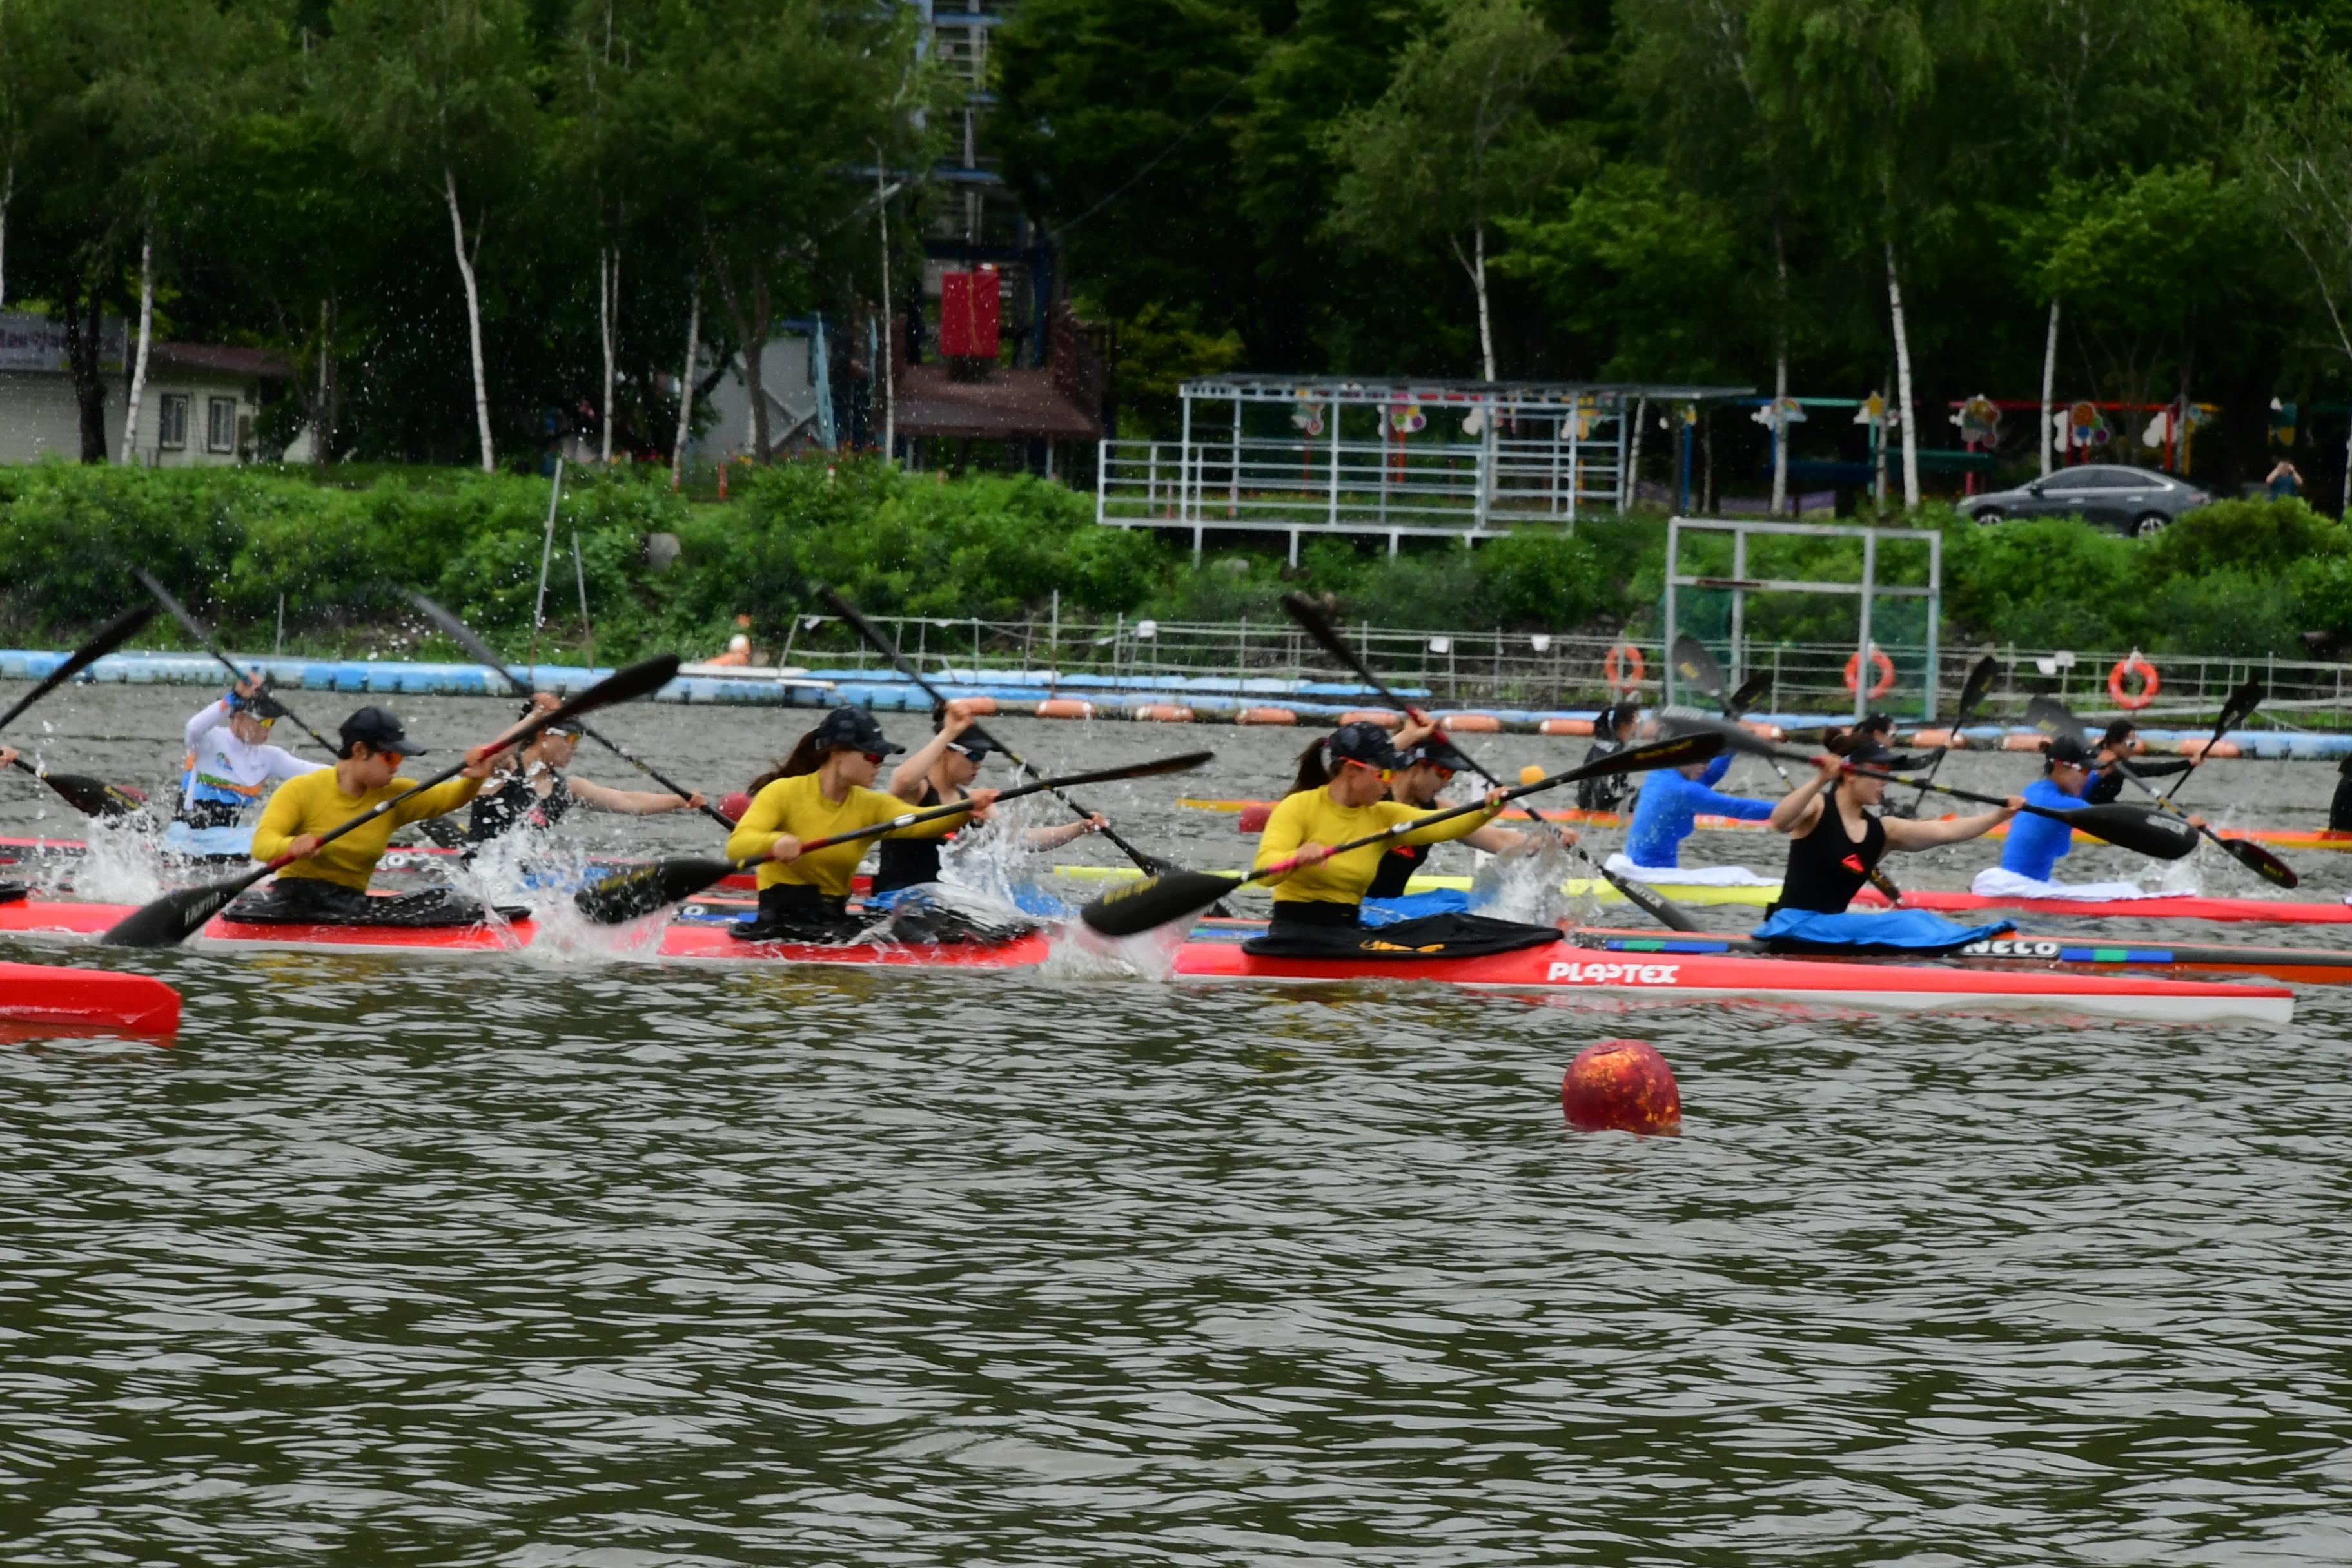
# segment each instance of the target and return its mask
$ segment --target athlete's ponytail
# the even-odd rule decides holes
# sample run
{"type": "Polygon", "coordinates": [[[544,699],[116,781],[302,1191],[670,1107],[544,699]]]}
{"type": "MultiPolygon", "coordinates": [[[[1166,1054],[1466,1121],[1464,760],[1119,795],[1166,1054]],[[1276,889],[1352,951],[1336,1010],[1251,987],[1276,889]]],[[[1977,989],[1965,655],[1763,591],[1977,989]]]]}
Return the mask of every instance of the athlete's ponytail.
{"type": "Polygon", "coordinates": [[[833,748],[820,751],[816,743],[816,731],[813,729],[801,737],[787,758],[775,763],[770,771],[753,780],[748,792],[755,795],[767,785],[783,779],[805,775],[817,772],[833,748]]]}
{"type": "Polygon", "coordinates": [[[1299,756],[1297,772],[1290,792],[1294,794],[1311,791],[1324,787],[1330,781],[1331,773],[1322,758],[1327,739],[1319,737],[1308,744],[1299,756]]]}

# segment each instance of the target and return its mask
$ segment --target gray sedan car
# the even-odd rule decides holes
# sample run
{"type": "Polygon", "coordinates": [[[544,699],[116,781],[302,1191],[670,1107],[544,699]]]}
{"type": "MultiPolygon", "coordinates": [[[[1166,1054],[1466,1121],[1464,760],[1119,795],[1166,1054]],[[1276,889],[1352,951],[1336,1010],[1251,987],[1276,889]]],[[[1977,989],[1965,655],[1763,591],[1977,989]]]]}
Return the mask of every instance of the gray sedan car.
{"type": "Polygon", "coordinates": [[[1992,524],[2006,519],[2074,516],[2113,527],[2132,537],[2150,538],[2184,512],[2210,501],[2212,496],[2177,476],[2143,468],[2114,465],[2090,464],[2061,468],[2019,488],[1964,499],[1961,509],[1979,524],[1992,524]]]}

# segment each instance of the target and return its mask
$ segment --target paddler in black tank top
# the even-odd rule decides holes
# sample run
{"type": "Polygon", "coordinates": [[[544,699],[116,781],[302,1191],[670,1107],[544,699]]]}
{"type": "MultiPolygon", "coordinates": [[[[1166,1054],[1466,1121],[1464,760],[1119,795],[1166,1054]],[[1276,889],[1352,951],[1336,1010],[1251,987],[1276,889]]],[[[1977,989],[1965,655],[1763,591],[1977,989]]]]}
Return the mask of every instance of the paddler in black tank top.
{"type": "MultiPolygon", "coordinates": [[[[1401,766],[1392,772],[1388,784],[1390,799],[1420,810],[1433,810],[1444,804],[1439,796],[1457,773],[1475,772],[1471,761],[1448,741],[1410,725],[1399,734],[1401,766]]],[[[1433,845],[1406,845],[1385,853],[1365,894],[1366,900],[1391,900],[1408,897],[1408,882],[1426,862],[1433,845]]],[[[1536,836],[1487,824],[1459,841],[1494,855],[1532,851],[1541,842],[1536,836]]],[[[1563,828],[1562,837],[1572,844],[1577,836],[1563,828]]]]}
{"type": "Polygon", "coordinates": [[[1769,826],[1791,839],[1780,900],[1753,934],[1780,951],[1948,951],[2008,928],[2008,923],[1967,929],[1920,910],[1854,913],[1849,908],[1885,853],[1924,849],[1975,838],[2013,817],[2022,800],[2012,795],[2005,807],[1971,816],[1923,821],[1880,816],[1886,781],[1855,768],[1900,773],[1916,764],[1874,740],[1842,735],[1819,760],[1816,773],[1775,805],[1769,826]]]}
{"type": "MultiPolygon", "coordinates": [[[[700,808],[704,796],[621,790],[571,777],[563,771],[571,764],[583,725],[575,720],[546,730],[519,753],[510,749],[495,759],[492,774],[472,804],[466,834],[468,860],[479,846],[520,826],[541,830],[552,829],[574,806],[623,815],[655,815],[700,808]]],[[[542,691],[523,704],[521,717],[560,707],[562,699],[542,691]]]]}
{"type": "MultiPolygon", "coordinates": [[[[954,726],[951,735],[926,772],[916,775],[923,785],[915,804],[923,808],[961,802],[994,747],[985,732],[972,733],[968,716],[954,726]]],[[[948,837],[921,839],[884,839],[879,846],[877,866],[870,883],[869,900],[878,901],[905,889],[937,882],[941,876],[941,848],[948,837]]],[[[1108,826],[1107,817],[1097,812],[1087,819],[1029,830],[1024,841],[1032,849],[1053,849],[1108,826]]],[[[893,792],[905,795],[899,781],[915,766],[912,760],[893,773],[893,792]]],[[[949,728],[944,711],[934,714],[943,731],[949,728]]],[[[975,819],[986,821],[986,812],[975,812],[975,819]]]]}

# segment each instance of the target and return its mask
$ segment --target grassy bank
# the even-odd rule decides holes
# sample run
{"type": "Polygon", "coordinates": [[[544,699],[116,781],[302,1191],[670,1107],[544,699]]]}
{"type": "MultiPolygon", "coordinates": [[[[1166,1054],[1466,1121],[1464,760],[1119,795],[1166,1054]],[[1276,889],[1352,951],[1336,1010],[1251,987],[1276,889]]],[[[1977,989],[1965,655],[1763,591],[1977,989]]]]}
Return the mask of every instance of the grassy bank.
{"type": "MultiPolygon", "coordinates": [[[[1286,589],[1336,593],[1349,616],[1387,626],[1610,632],[1654,628],[1664,576],[1664,523],[1654,519],[1586,521],[1573,536],[1524,534],[1466,551],[1440,543],[1396,558],[1343,541],[1313,541],[1295,573],[1276,554],[1226,551],[1196,566],[1177,537],[1095,527],[1089,498],[1031,479],[904,476],[867,464],[796,464],[750,476],[725,503],[682,501],[659,479],[593,474],[569,485],[558,519],[549,637],[577,647],[581,630],[569,554],[576,531],[603,658],[658,647],[712,652],[748,612],[763,646],[782,644],[793,616],[818,608],[816,586],[833,583],[874,613],[1003,619],[1043,609],[1058,589],[1064,616],[1275,620],[1286,589]],[[657,532],[677,537],[678,559],[656,570],[646,544],[657,532]]],[[[268,645],[283,597],[289,650],[390,657],[446,655],[388,587],[420,586],[510,648],[528,643],[549,489],[543,479],[440,469],[370,472],[362,483],[322,482],[308,470],[139,471],[52,465],[0,471],[0,635],[14,642],[62,643],[137,595],[128,566],[146,564],[241,647],[268,645]]],[[[1927,521],[1943,535],[1946,636],[1962,642],[2301,657],[2306,632],[2352,636],[2352,531],[2294,502],[2217,504],[2143,544],[2074,522],[2012,523],[1979,530],[1943,512],[1927,521]]],[[[1831,641],[1853,635],[1852,601],[1775,596],[1750,605],[1751,637],[1831,641]]],[[[1751,576],[1854,576],[1857,547],[1841,541],[1790,540],[1750,551],[1751,576]]],[[[1882,552],[1883,581],[1925,564],[1916,548],[1882,552]]],[[[1728,572],[1727,544],[1718,559],[1685,556],[1686,566],[1728,572]]],[[[178,629],[159,620],[150,642],[173,647],[178,629]]],[[[1700,625],[1717,606],[1698,595],[1692,609],[1700,625]]]]}

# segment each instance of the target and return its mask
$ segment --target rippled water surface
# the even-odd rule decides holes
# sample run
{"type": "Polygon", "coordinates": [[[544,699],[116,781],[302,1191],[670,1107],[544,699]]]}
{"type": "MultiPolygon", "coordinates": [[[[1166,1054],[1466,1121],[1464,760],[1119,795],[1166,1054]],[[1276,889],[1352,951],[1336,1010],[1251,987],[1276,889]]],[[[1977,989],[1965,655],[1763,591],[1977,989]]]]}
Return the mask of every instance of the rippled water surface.
{"type": "MultiPolygon", "coordinates": [[[[178,1044],[26,1040],[0,1048],[0,1562],[22,1563],[2183,1563],[2352,1561],[2352,1194],[2346,1190],[2347,1010],[2313,991],[2293,1033],[2012,1018],[1894,1019],[1698,1006],[1617,1014],[1418,987],[1270,993],[1108,979],[235,953],[195,948],[149,962],[188,998],[178,1044]],[[1578,1135],[1561,1123],[1559,1074],[1580,1047],[1612,1032],[1651,1039],[1681,1078],[1684,1136],[1578,1135]]],[[[1217,731],[1207,780],[1104,792],[1146,843],[1211,865],[1234,856],[1231,819],[1168,806],[1177,792],[1269,794],[1299,737],[1217,731]]],[[[156,783],[188,692],[79,693],[50,715],[52,763],[156,783]]],[[[610,728],[723,790],[791,737],[780,715],[635,710],[610,728]]],[[[2312,821],[2333,769],[2241,763],[2200,791],[2261,821],[2312,821]]],[[[1171,746],[1166,731],[1006,726],[1042,754],[1110,761],[1171,746]]],[[[505,709],[459,701],[409,704],[425,736],[462,744],[505,709]]],[[[688,822],[585,824],[609,847],[707,846],[688,822]]],[[[57,831],[20,778],[0,809],[0,832],[57,831]]],[[[1496,762],[1564,763],[1564,742],[1481,741],[1496,762]]],[[[2206,927],[2202,938],[2318,945],[2327,932],[2206,927]]],[[[1961,883],[1980,848],[1913,868],[1919,886],[1961,883]]],[[[2302,856],[2317,897],[2352,885],[2326,857],[2302,856]]],[[[2250,892],[2236,867],[2199,857],[2209,890],[2250,892]]],[[[1999,784],[2015,761],[1967,758],[1957,777],[1999,784]]],[[[1727,835],[1708,855],[1767,854],[1727,835]]]]}

